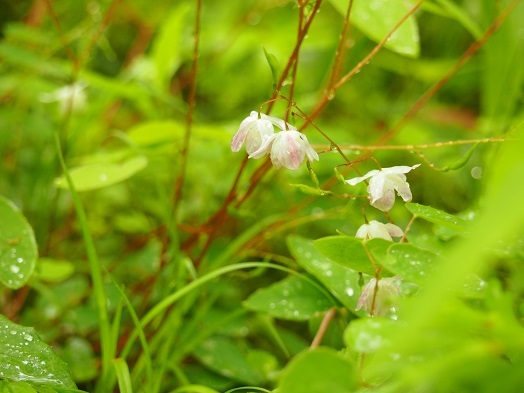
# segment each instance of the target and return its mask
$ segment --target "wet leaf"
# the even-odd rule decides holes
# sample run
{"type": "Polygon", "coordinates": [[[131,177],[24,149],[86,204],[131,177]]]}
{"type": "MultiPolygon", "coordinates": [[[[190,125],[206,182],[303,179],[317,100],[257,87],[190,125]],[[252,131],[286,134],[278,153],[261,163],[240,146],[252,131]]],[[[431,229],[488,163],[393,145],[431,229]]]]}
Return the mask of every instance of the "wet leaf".
{"type": "MultiPolygon", "coordinates": [[[[147,166],[147,159],[142,156],[138,156],[126,160],[120,163],[100,163],[88,164],[71,169],[70,172],[76,191],[80,192],[98,189],[112,185],[125,180],[131,177],[143,169],[147,166]]],[[[64,188],[68,188],[67,182],[64,176],[56,180],[57,187],[64,188]]]]}
{"type": "Polygon", "coordinates": [[[461,218],[457,217],[438,209],[428,206],[422,205],[415,203],[406,203],[405,205],[408,211],[410,211],[414,216],[422,218],[430,222],[463,232],[467,231],[467,222],[461,218]]]}
{"type": "Polygon", "coordinates": [[[388,247],[394,243],[381,239],[373,239],[364,243],[361,239],[349,236],[332,236],[319,239],[314,242],[315,247],[324,255],[330,259],[342,265],[350,268],[358,272],[374,275],[375,273],[373,266],[374,262],[376,267],[380,266],[388,247]],[[372,255],[373,263],[370,258],[372,255]]]}
{"type": "Polygon", "coordinates": [[[425,283],[428,279],[437,261],[437,255],[432,252],[415,246],[411,244],[401,243],[403,244],[395,244],[390,247],[388,251],[388,258],[384,261],[384,265],[391,271],[402,278],[415,283],[425,283]]]}
{"type": "Polygon", "coordinates": [[[336,304],[314,285],[305,280],[295,276],[290,276],[268,287],[259,289],[252,294],[244,303],[245,306],[254,310],[267,313],[274,317],[289,320],[307,320],[318,314],[327,310],[336,304]]]}
{"type": "Polygon", "coordinates": [[[298,236],[289,236],[287,242],[290,252],[297,261],[306,271],[314,276],[326,286],[336,298],[350,310],[356,309],[361,290],[358,284],[359,274],[357,271],[350,269],[332,261],[320,253],[314,245],[312,240],[305,239],[298,236]]]}
{"type": "Polygon", "coordinates": [[[0,195],[0,282],[12,289],[17,289],[25,285],[33,272],[38,252],[36,242],[32,228],[16,205],[0,195]]]}
{"type": "Polygon", "coordinates": [[[224,376],[240,382],[256,385],[261,383],[263,379],[262,373],[255,369],[251,363],[252,359],[250,352],[241,346],[235,341],[226,337],[216,336],[206,340],[195,349],[194,354],[200,361],[212,370],[224,376]]]}
{"type": "Polygon", "coordinates": [[[26,382],[35,385],[42,385],[47,387],[68,388],[75,389],[76,386],[66,365],[47,344],[44,343],[32,328],[23,327],[12,322],[4,316],[0,315],[0,364],[2,365],[0,369],[0,379],[7,379],[13,381],[26,382]]]}

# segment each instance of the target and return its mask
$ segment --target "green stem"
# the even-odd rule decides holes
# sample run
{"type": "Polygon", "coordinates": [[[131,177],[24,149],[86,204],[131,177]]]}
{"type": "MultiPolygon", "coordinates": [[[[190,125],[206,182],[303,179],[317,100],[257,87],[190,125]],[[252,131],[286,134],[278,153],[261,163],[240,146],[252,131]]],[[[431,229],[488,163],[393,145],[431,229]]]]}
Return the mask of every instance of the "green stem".
{"type": "Polygon", "coordinates": [[[103,386],[103,381],[107,378],[109,370],[111,366],[111,332],[106,302],[106,294],[103,286],[102,267],[97,255],[92,235],[90,231],[86,214],[83,205],[77,192],[76,192],[72,178],[66,164],[61,144],[59,131],[54,132],[54,139],[55,147],[61,168],[67,181],[72,197],[74,206],[82,232],[84,244],[86,249],[97,309],[99,322],[99,331],[101,343],[102,373],[99,386],[103,386]]]}

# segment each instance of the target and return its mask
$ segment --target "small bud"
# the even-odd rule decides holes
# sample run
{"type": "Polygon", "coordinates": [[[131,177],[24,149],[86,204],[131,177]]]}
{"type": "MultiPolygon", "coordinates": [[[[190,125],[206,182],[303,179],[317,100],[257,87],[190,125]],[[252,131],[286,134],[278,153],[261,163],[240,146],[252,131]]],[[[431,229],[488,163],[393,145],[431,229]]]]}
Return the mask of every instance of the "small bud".
{"type": "Polygon", "coordinates": [[[390,223],[384,224],[378,221],[372,220],[367,224],[363,224],[357,231],[355,237],[360,238],[365,240],[369,240],[375,238],[379,238],[387,240],[392,241],[392,237],[400,237],[404,235],[402,229],[395,225],[390,223]]]}

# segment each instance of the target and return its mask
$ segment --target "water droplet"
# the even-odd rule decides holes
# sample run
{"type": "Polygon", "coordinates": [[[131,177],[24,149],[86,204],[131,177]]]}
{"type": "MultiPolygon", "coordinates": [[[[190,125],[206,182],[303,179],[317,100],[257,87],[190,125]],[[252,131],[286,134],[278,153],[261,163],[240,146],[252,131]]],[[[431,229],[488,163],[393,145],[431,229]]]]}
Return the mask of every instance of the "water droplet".
{"type": "Polygon", "coordinates": [[[100,174],[99,177],[99,181],[104,182],[108,180],[108,176],[105,174],[100,174]]]}
{"type": "Polygon", "coordinates": [[[18,258],[17,261],[19,263],[23,263],[24,261],[24,259],[22,258],[18,258]]]}
{"type": "Polygon", "coordinates": [[[16,265],[12,265],[11,264],[10,269],[13,273],[18,273],[20,271],[20,267],[16,265]]]}
{"type": "Polygon", "coordinates": [[[474,179],[478,180],[482,178],[482,172],[483,172],[481,167],[477,166],[471,169],[471,175],[474,179]]]}
{"type": "Polygon", "coordinates": [[[353,288],[347,288],[346,290],[346,294],[349,296],[353,296],[354,295],[354,291],[353,288]]]}

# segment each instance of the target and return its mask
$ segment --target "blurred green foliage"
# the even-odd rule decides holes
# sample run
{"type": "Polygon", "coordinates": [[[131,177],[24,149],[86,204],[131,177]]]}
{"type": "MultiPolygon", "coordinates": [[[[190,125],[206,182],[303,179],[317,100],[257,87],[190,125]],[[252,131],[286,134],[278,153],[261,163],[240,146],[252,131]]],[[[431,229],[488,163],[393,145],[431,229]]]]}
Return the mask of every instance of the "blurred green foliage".
{"type": "MultiPolygon", "coordinates": [[[[184,149],[191,98],[196,1],[94,0],[57,1],[45,0],[22,1],[6,0],[0,3],[0,200],[6,212],[0,221],[0,311],[18,325],[1,316],[0,329],[31,335],[39,349],[32,352],[6,333],[0,353],[0,392],[67,391],[116,391],[157,392],[223,392],[248,385],[243,391],[310,392],[517,392],[524,372],[523,315],[524,278],[522,121],[524,64],[523,5],[519,2],[505,21],[495,22],[512,2],[508,0],[426,0],[402,27],[354,77],[335,91],[315,123],[354,163],[350,168],[329,141],[309,125],[304,130],[321,160],[293,171],[270,169],[265,159],[244,161],[245,152],[232,153],[229,144],[241,121],[270,98],[296,44],[300,11],[313,21],[300,47],[295,80],[290,72],[279,92],[297,104],[288,121],[299,129],[305,123],[299,113],[310,114],[323,99],[335,64],[342,59],[339,79],[365,58],[416,1],[356,0],[340,58],[335,55],[349,0],[324,1],[314,14],[315,1],[262,0],[202,1],[195,106],[187,156],[184,149]],[[366,205],[366,186],[353,187],[336,180],[334,169],[346,179],[376,168],[423,163],[408,176],[414,204],[397,203],[387,215],[366,205]],[[365,284],[378,275],[403,277],[395,309],[380,318],[356,307],[365,284]],[[407,245],[377,239],[367,242],[353,237],[359,227],[370,220],[393,221],[405,230],[407,245]],[[39,251],[15,286],[5,279],[15,271],[8,251],[36,241],[39,251]],[[57,363],[59,379],[12,367],[27,352],[57,363]],[[88,220],[78,220],[66,174],[61,169],[54,139],[57,137],[88,220]],[[91,233],[105,282],[97,289],[81,233],[91,233]],[[106,299],[110,338],[104,342],[97,299],[106,299]],[[433,86],[439,86],[434,96],[413,114],[408,114],[414,103],[433,86]],[[496,26],[498,30],[485,41],[474,56],[467,48],[496,26]],[[103,349],[117,358],[107,373],[103,349]],[[322,348],[307,350],[322,332],[322,348]],[[175,200],[177,183],[183,178],[181,200],[175,200]],[[379,140],[393,130],[392,137],[384,149],[379,140]],[[332,307],[337,311],[325,328],[323,324],[332,307]],[[460,63],[447,83],[437,84],[460,63]],[[40,336],[29,333],[20,325],[33,326],[40,336]]],[[[276,102],[270,114],[284,119],[288,108],[285,99],[276,102]]]]}

